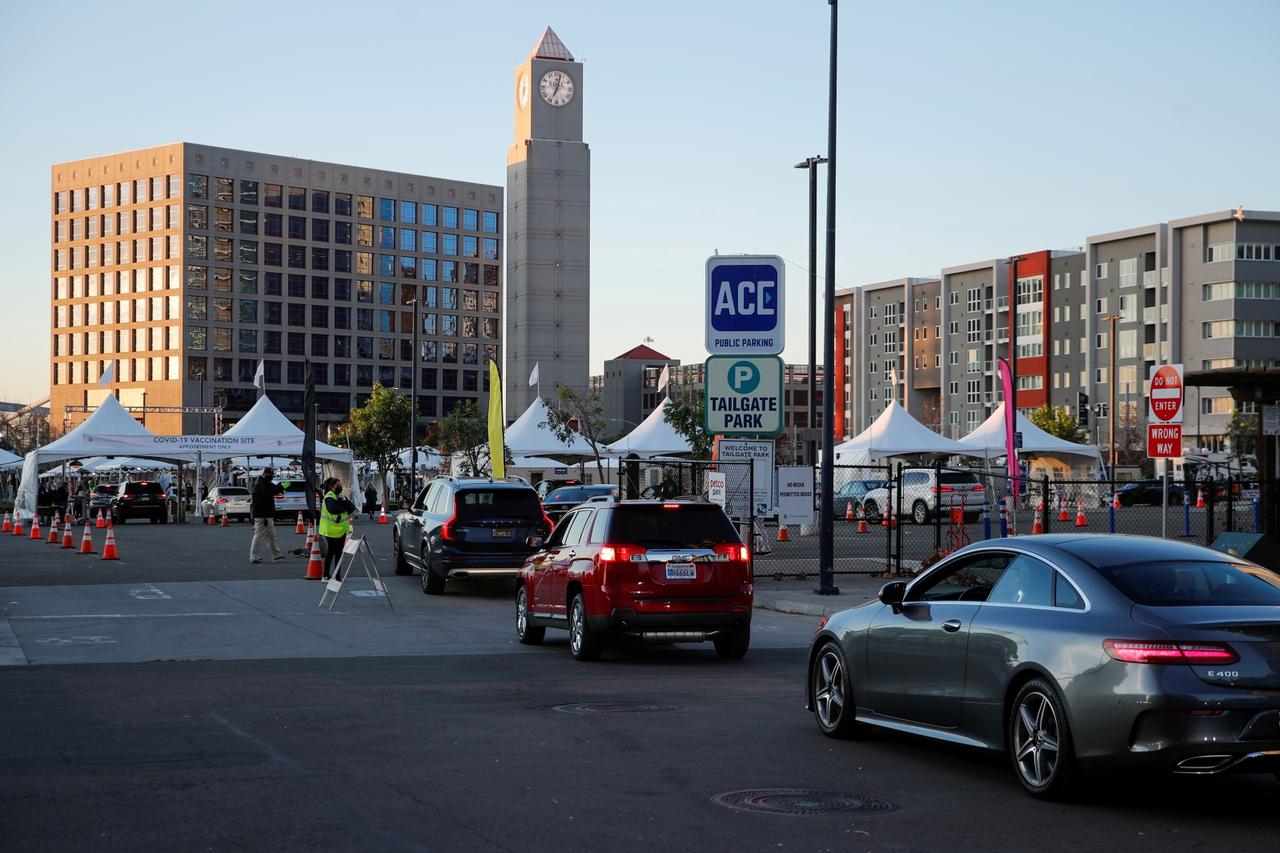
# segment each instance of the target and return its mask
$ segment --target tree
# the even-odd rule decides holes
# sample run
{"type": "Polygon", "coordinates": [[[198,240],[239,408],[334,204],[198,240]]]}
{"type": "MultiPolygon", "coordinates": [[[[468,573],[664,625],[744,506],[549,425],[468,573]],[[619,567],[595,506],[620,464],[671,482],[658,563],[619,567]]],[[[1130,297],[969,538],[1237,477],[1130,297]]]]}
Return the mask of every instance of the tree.
{"type": "Polygon", "coordinates": [[[689,442],[694,459],[710,459],[713,436],[705,431],[704,396],[696,391],[680,393],[672,397],[672,401],[664,413],[664,420],[689,442]]]}
{"type": "Polygon", "coordinates": [[[1082,443],[1085,439],[1081,428],[1067,406],[1052,407],[1046,404],[1033,411],[1028,418],[1034,425],[1051,435],[1067,441],[1082,443]]]}
{"type": "Polygon", "coordinates": [[[347,442],[357,457],[375,462],[383,476],[394,468],[400,450],[407,445],[409,438],[410,401],[408,396],[397,394],[393,389],[387,388],[378,383],[374,385],[372,393],[364,406],[351,410],[349,423],[342,428],[347,442]]]}
{"type": "Polygon", "coordinates": [[[1227,435],[1231,452],[1240,460],[1247,456],[1255,455],[1257,447],[1258,415],[1236,412],[1229,423],[1227,429],[1227,435]]]}
{"type": "Polygon", "coordinates": [[[565,386],[557,386],[554,404],[548,404],[548,419],[545,424],[566,447],[573,443],[575,433],[581,436],[591,448],[594,455],[600,483],[606,481],[602,460],[602,451],[606,445],[605,438],[608,422],[603,413],[603,404],[597,391],[582,393],[565,386]]]}
{"type": "Polygon", "coordinates": [[[488,430],[486,421],[473,400],[467,400],[455,408],[439,422],[436,432],[439,450],[447,456],[457,453],[463,454],[463,474],[467,476],[481,476],[490,470],[487,457],[488,430]]]}

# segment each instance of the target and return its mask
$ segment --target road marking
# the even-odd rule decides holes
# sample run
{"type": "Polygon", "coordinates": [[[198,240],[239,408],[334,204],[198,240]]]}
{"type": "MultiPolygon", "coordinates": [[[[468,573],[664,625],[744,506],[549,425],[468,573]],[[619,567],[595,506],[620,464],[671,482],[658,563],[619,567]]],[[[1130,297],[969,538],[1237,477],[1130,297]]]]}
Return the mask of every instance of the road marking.
{"type": "Polygon", "coordinates": [[[29,662],[16,635],[13,631],[7,620],[0,620],[0,666],[15,666],[27,665],[29,662]]]}
{"type": "Polygon", "coordinates": [[[192,617],[226,617],[242,615],[230,612],[194,612],[190,613],[142,614],[73,614],[20,616],[16,615],[10,616],[9,620],[46,620],[69,619],[115,619],[138,618],[169,618],[192,617]]]}
{"type": "Polygon", "coordinates": [[[295,773],[302,774],[304,770],[298,764],[284,755],[267,742],[239,728],[217,713],[210,712],[208,717],[238,737],[246,741],[269,758],[274,763],[295,773]]]}
{"type": "Polygon", "coordinates": [[[130,591],[131,596],[139,600],[166,600],[171,599],[171,596],[163,592],[153,584],[148,584],[148,586],[143,588],[134,589],[130,591]]]}
{"type": "Polygon", "coordinates": [[[76,636],[64,638],[60,637],[36,639],[35,642],[39,644],[64,646],[69,645],[91,645],[114,644],[119,642],[106,636],[98,635],[93,636],[76,636]]]}

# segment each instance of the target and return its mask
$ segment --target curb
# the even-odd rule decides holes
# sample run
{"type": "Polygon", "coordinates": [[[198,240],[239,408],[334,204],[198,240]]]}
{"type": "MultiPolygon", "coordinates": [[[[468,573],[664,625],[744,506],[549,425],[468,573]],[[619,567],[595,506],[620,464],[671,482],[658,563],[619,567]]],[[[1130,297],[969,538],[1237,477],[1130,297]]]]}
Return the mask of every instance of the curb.
{"type": "Polygon", "coordinates": [[[753,608],[797,615],[806,615],[818,617],[826,617],[869,601],[872,598],[864,595],[843,595],[832,597],[837,603],[831,605],[785,597],[787,594],[763,594],[756,592],[753,602],[753,608]]]}

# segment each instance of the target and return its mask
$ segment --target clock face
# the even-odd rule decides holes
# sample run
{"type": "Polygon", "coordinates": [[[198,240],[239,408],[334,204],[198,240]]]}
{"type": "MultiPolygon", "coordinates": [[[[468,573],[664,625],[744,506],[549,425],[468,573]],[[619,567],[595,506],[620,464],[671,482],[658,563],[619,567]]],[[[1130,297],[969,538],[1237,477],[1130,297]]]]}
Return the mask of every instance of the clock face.
{"type": "Polygon", "coordinates": [[[530,94],[530,79],[527,71],[520,76],[518,83],[518,101],[521,108],[525,108],[528,106],[530,94]]]}
{"type": "Polygon", "coordinates": [[[572,100],[574,93],[574,85],[572,80],[564,71],[552,70],[543,75],[540,82],[540,92],[545,101],[549,104],[557,107],[564,106],[572,100]]]}

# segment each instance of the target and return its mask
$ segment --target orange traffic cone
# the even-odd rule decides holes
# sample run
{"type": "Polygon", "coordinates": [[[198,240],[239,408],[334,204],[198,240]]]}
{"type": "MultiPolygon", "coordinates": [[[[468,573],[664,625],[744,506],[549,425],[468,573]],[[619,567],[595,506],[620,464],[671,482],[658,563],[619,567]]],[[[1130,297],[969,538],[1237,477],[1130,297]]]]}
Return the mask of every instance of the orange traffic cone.
{"type": "Polygon", "coordinates": [[[381,506],[381,509],[378,523],[381,525],[385,525],[388,524],[388,520],[386,512],[386,506],[384,502],[381,506]]]}
{"type": "Polygon", "coordinates": [[[308,525],[307,532],[307,539],[305,543],[304,548],[309,552],[313,543],[316,541],[316,533],[314,525],[308,525]]]}
{"type": "Polygon", "coordinates": [[[216,524],[216,518],[215,514],[212,509],[211,509],[206,521],[206,525],[212,526],[216,524]]]}
{"type": "Polygon", "coordinates": [[[48,544],[58,544],[60,540],[58,529],[58,522],[56,514],[51,520],[49,536],[46,540],[48,544]]]}
{"type": "Polygon", "coordinates": [[[106,527],[103,510],[100,508],[98,513],[96,522],[95,527],[98,529],[102,529],[106,527]]]}
{"type": "Polygon", "coordinates": [[[851,501],[847,501],[846,506],[845,520],[850,521],[854,519],[854,514],[851,501]]]}
{"type": "Polygon", "coordinates": [[[1033,522],[1031,535],[1040,535],[1044,533],[1044,529],[1042,521],[1042,516],[1044,508],[1043,498],[1038,503],[1033,522]]]}
{"type": "Polygon", "coordinates": [[[224,528],[229,527],[229,518],[228,514],[224,510],[222,517],[220,526],[224,528]]]}
{"type": "Polygon", "coordinates": [[[119,558],[114,537],[114,529],[108,526],[106,539],[101,559],[104,560],[119,560],[119,558]]]}
{"type": "Polygon", "coordinates": [[[38,515],[33,517],[32,522],[32,527],[28,538],[35,540],[41,540],[43,537],[40,528],[38,515]]]}
{"type": "Polygon", "coordinates": [[[306,529],[304,525],[303,516],[302,512],[299,510],[297,517],[295,528],[295,534],[302,535],[306,534],[306,529]]]}
{"type": "Polygon", "coordinates": [[[25,529],[20,516],[15,515],[12,531],[12,535],[20,537],[25,535],[25,529]]]}
{"type": "Polygon", "coordinates": [[[1204,509],[1206,506],[1203,487],[1199,487],[1197,491],[1197,496],[1195,504],[1195,508],[1200,509],[1204,509]]]}
{"type": "Polygon", "coordinates": [[[1119,500],[1118,492],[1112,492],[1112,503],[1111,505],[1113,509],[1117,509],[1121,508],[1120,498],[1119,500]]]}
{"type": "Polygon", "coordinates": [[[68,513],[65,518],[65,522],[61,542],[61,549],[75,549],[73,537],[71,515],[68,513]]]}
{"type": "Polygon", "coordinates": [[[89,522],[86,521],[79,551],[80,554],[93,554],[97,553],[93,546],[93,540],[89,522]]]}
{"type": "Polygon", "coordinates": [[[323,562],[320,555],[317,538],[312,540],[306,572],[305,579],[323,579],[323,562]]]}
{"type": "Polygon", "coordinates": [[[1080,528],[1087,527],[1087,518],[1084,511],[1082,501],[1078,499],[1077,502],[1077,512],[1075,520],[1075,527],[1080,528]]]}
{"type": "Polygon", "coordinates": [[[1060,510],[1058,516],[1058,522],[1066,522],[1070,520],[1066,505],[1065,498],[1060,496],[1060,510]]]}
{"type": "Polygon", "coordinates": [[[6,512],[4,518],[2,527],[0,527],[0,533],[11,534],[13,529],[12,516],[10,512],[6,512]]]}
{"type": "Polygon", "coordinates": [[[861,504],[858,509],[858,526],[857,533],[869,533],[869,528],[866,519],[865,511],[861,504]]]}
{"type": "Polygon", "coordinates": [[[779,529],[777,537],[777,542],[784,542],[790,540],[788,525],[779,525],[779,529]]]}

